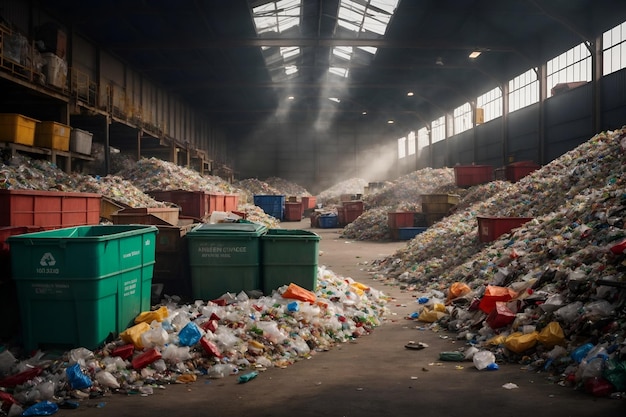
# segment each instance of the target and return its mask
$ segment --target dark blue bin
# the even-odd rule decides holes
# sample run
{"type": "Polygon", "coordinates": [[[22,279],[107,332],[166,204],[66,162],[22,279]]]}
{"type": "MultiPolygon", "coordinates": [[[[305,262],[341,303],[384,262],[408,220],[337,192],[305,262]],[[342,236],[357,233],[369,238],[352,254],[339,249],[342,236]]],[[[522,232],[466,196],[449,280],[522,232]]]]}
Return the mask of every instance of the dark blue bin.
{"type": "Polygon", "coordinates": [[[256,195],[253,197],[254,201],[254,205],[259,207],[267,214],[277,219],[282,221],[284,219],[285,201],[285,195],[256,195]]]}
{"type": "Polygon", "coordinates": [[[335,214],[326,214],[324,215],[320,215],[318,218],[319,227],[322,228],[334,228],[338,227],[338,216],[335,214]]]}

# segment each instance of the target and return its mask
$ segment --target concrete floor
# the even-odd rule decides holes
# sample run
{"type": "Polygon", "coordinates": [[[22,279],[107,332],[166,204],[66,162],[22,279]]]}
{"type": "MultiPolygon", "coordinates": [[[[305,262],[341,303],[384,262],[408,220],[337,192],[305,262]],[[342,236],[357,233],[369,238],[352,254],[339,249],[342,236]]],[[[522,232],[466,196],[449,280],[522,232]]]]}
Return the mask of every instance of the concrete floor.
{"type": "MultiPolygon", "coordinates": [[[[626,401],[597,397],[553,383],[547,374],[524,371],[521,365],[503,364],[498,371],[479,371],[469,362],[439,362],[439,352],[457,349],[461,342],[452,334],[422,330],[424,324],[404,318],[414,311],[415,301],[413,294],[372,279],[364,263],[391,254],[406,242],[389,242],[383,243],[348,241],[339,238],[339,229],[312,229],[321,236],[320,248],[323,253],[318,262],[340,275],[352,278],[391,295],[395,300],[388,305],[395,315],[371,334],[321,353],[283,369],[273,368],[259,374],[257,378],[245,384],[239,384],[236,376],[219,379],[200,378],[195,383],[184,385],[170,385],[148,397],[116,395],[82,401],[78,410],[59,410],[57,416],[129,416],[138,417],[154,415],[280,417],[334,416],[341,417],[419,416],[424,417],[545,416],[622,416],[626,408],[626,401]],[[423,341],[429,346],[421,350],[411,350],[404,347],[408,341],[423,341]],[[507,383],[515,383],[520,388],[508,390],[502,387],[507,383]]],[[[298,222],[283,223],[283,228],[309,229],[309,219],[298,222]]]]}

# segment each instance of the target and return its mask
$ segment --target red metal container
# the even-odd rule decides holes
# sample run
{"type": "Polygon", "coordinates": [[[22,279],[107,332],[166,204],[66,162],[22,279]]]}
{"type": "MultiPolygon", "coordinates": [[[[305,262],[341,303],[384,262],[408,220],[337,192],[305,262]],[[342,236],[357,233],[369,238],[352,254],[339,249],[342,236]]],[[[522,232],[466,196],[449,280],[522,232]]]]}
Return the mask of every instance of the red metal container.
{"type": "Polygon", "coordinates": [[[493,167],[489,165],[469,165],[465,166],[455,166],[454,168],[456,184],[459,187],[466,187],[486,183],[493,180],[493,167]]]}
{"type": "Polygon", "coordinates": [[[478,224],[478,230],[479,240],[482,242],[490,242],[495,240],[503,234],[508,233],[513,229],[519,227],[533,219],[528,217],[501,217],[481,216],[477,216],[478,224]]]}
{"type": "Polygon", "coordinates": [[[506,179],[512,182],[516,182],[525,176],[536,170],[540,168],[540,166],[532,161],[521,161],[509,164],[505,168],[505,175],[506,179]]]}
{"type": "Polygon", "coordinates": [[[0,190],[0,226],[38,226],[51,229],[87,225],[99,225],[100,217],[101,194],[92,193],[67,192],[53,191],[12,190],[0,190]]]}
{"type": "Polygon", "coordinates": [[[209,202],[209,210],[211,214],[214,211],[226,211],[225,208],[225,203],[224,194],[208,194],[209,202]]]}
{"type": "Polygon", "coordinates": [[[285,204],[284,221],[301,221],[303,214],[303,206],[301,202],[286,202],[285,204]]]}
{"type": "Polygon", "coordinates": [[[238,208],[238,203],[239,195],[237,194],[225,194],[224,197],[224,211],[228,212],[232,212],[237,210],[238,208]]]}
{"type": "Polygon", "coordinates": [[[391,229],[397,229],[405,227],[413,227],[415,220],[415,212],[388,212],[388,227],[391,229]]]}
{"type": "Polygon", "coordinates": [[[189,216],[194,218],[201,219],[206,216],[210,215],[215,208],[211,206],[209,196],[209,194],[204,191],[169,190],[168,190],[162,191],[151,191],[147,192],[151,197],[158,201],[170,202],[175,204],[180,207],[180,215],[189,216]]]}
{"type": "Polygon", "coordinates": [[[314,196],[302,196],[301,199],[303,206],[304,210],[308,209],[312,209],[316,208],[316,197],[314,196]]]}

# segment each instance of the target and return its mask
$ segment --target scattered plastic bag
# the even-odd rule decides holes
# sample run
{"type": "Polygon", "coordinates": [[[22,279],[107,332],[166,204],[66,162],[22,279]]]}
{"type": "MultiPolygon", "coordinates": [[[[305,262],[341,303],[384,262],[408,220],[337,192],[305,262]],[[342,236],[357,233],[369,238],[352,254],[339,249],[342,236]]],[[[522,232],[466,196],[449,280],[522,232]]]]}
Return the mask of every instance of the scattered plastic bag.
{"type": "Polygon", "coordinates": [[[120,388],[120,384],[119,383],[116,379],[110,372],[106,371],[100,371],[96,373],[95,378],[98,383],[102,385],[107,387],[116,389],[120,388]]]}
{"type": "Polygon", "coordinates": [[[150,323],[154,321],[162,322],[169,314],[168,310],[166,306],[161,306],[158,310],[142,312],[134,319],[135,324],[143,322],[150,323]]]}
{"type": "Polygon", "coordinates": [[[606,361],[602,376],[614,386],[617,391],[626,391],[626,362],[613,358],[606,361]]]}
{"type": "Polygon", "coordinates": [[[302,301],[311,303],[315,303],[317,299],[316,294],[293,283],[290,283],[286,290],[282,293],[282,297],[288,299],[294,299],[302,301]]]}
{"type": "Polygon", "coordinates": [[[472,355],[472,359],[474,366],[479,370],[486,369],[496,363],[495,362],[495,355],[491,351],[485,350],[480,350],[472,355]]]}
{"type": "Polygon", "coordinates": [[[81,371],[80,364],[76,363],[66,368],[66,374],[69,384],[75,389],[83,389],[88,388],[92,386],[92,382],[90,378],[81,371]]]}
{"type": "Polygon", "coordinates": [[[537,336],[537,341],[543,345],[547,347],[552,347],[558,345],[563,345],[565,342],[565,336],[563,330],[558,322],[552,321],[540,331],[537,336]]]}
{"type": "Polygon", "coordinates": [[[182,346],[192,346],[196,344],[200,341],[202,334],[200,330],[196,324],[190,321],[179,333],[179,344],[182,346]]]}
{"type": "Polygon", "coordinates": [[[131,343],[138,349],[142,349],[144,348],[141,336],[146,331],[150,330],[150,324],[142,322],[130,327],[121,333],[120,332],[120,337],[123,341],[127,343],[131,343]]]}
{"type": "Polygon", "coordinates": [[[43,401],[29,407],[22,412],[21,416],[46,416],[54,414],[58,411],[59,407],[56,403],[48,401],[43,401]]]}
{"type": "Polygon", "coordinates": [[[460,282],[454,282],[450,287],[448,291],[447,301],[450,301],[456,298],[462,297],[462,296],[466,295],[471,292],[471,288],[467,284],[460,282]]]}
{"type": "Polygon", "coordinates": [[[513,333],[506,337],[504,344],[506,348],[516,353],[522,353],[527,350],[535,346],[537,342],[538,332],[534,332],[525,334],[520,332],[513,333]]]}
{"type": "Polygon", "coordinates": [[[495,308],[497,301],[508,301],[516,297],[517,293],[509,288],[490,285],[488,285],[483,296],[480,301],[479,308],[484,312],[488,314],[495,308]]]}

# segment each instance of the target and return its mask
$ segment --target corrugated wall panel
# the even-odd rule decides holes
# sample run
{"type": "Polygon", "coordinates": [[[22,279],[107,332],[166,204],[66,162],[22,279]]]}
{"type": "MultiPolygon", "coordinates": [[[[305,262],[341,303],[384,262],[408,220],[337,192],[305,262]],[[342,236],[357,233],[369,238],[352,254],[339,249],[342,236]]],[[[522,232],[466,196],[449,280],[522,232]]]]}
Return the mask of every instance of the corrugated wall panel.
{"type": "Polygon", "coordinates": [[[13,29],[18,31],[27,36],[32,35],[29,33],[30,17],[30,12],[29,10],[30,2],[19,0],[4,0],[0,5],[2,18],[10,24],[13,29]]]}
{"type": "Polygon", "coordinates": [[[602,107],[603,111],[602,118],[602,130],[612,130],[620,127],[626,125],[626,69],[621,70],[603,77],[601,82],[602,94],[602,107]]]}

